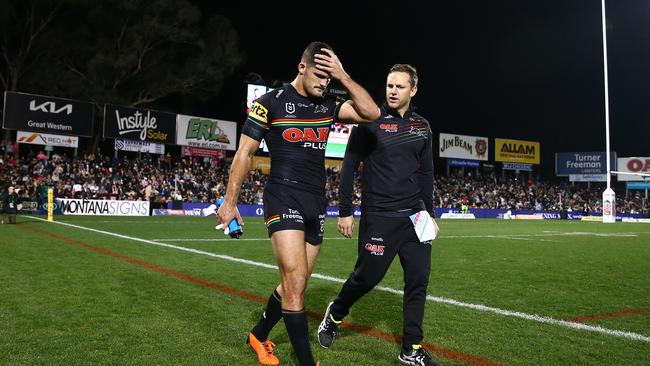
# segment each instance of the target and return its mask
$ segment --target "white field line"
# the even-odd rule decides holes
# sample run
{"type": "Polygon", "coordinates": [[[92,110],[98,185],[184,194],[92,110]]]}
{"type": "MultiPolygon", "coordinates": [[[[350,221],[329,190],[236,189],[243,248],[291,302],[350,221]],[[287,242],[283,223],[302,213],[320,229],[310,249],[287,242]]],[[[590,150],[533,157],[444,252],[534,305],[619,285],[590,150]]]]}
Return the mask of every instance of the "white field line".
{"type": "Polygon", "coordinates": [[[563,233],[555,233],[533,234],[518,234],[496,235],[448,235],[450,236],[441,235],[440,238],[449,238],[453,239],[466,238],[495,238],[518,239],[526,240],[525,238],[554,237],[558,237],[567,236],[571,237],[578,236],[612,237],[637,237],[641,234],[646,234],[645,232],[623,233],[603,233],[581,232],[565,232],[563,233]]]}
{"type": "MultiPolygon", "coordinates": [[[[455,239],[476,238],[499,239],[507,239],[531,241],[540,241],[557,242],[557,240],[541,239],[543,237],[574,236],[585,236],[608,237],[636,237],[640,234],[646,234],[644,233],[600,233],[578,232],[566,232],[564,233],[526,234],[491,235],[442,235],[438,237],[441,239],[455,239]]],[[[228,238],[157,238],[149,240],[158,241],[228,241],[232,239],[228,238]]],[[[239,241],[247,241],[268,240],[267,236],[262,238],[240,238],[239,241]]],[[[341,237],[327,237],[323,240],[348,240],[347,238],[341,237]]],[[[351,238],[355,240],[358,238],[351,238]]]]}
{"type": "MultiPolygon", "coordinates": [[[[146,220],[141,221],[136,222],[138,225],[143,224],[170,224],[170,221],[160,220],[146,220]]],[[[100,223],[119,223],[123,225],[124,221],[118,220],[93,220],[92,222],[93,224],[100,223]]],[[[178,220],[173,222],[174,225],[179,224],[196,224],[198,221],[184,220],[178,220]]],[[[264,221],[249,221],[245,221],[245,225],[251,225],[249,224],[260,225],[264,225],[264,221]]],[[[215,224],[216,224],[216,219],[214,220],[215,224]]],[[[192,217],[198,217],[197,215],[192,217]]]]}
{"type": "MultiPolygon", "coordinates": [[[[211,242],[232,241],[232,238],[189,238],[185,239],[181,238],[157,238],[149,240],[159,242],[211,242]]],[[[534,241],[557,242],[557,240],[553,240],[537,238],[537,239],[523,237],[501,236],[481,236],[481,238],[500,238],[517,240],[534,241]]],[[[237,239],[240,241],[259,241],[270,240],[266,237],[264,238],[243,238],[237,239]]],[[[353,237],[352,239],[348,239],[343,237],[325,237],[324,240],[356,240],[359,238],[353,237]]],[[[444,236],[439,238],[445,238],[444,236]]]]}
{"type": "MultiPolygon", "coordinates": [[[[510,239],[531,240],[525,238],[532,237],[546,237],[569,236],[585,236],[608,237],[636,237],[645,234],[650,234],[650,232],[631,232],[609,233],[579,232],[562,232],[545,230],[540,234],[519,234],[497,235],[444,235],[439,238],[459,239],[466,238],[499,238],[510,239]]],[[[138,221],[137,224],[169,224],[169,221],[151,220],[145,221],[138,221]]],[[[116,220],[93,220],[91,224],[106,223],[124,223],[124,221],[116,220]]],[[[263,225],[265,222],[257,221],[253,221],[247,220],[244,225],[263,225]]],[[[196,221],[175,221],[173,225],[180,224],[196,224],[196,221]]],[[[328,240],[346,240],[342,237],[332,237],[324,239],[328,240]]],[[[168,240],[177,241],[188,240],[186,239],[151,239],[154,240],[168,240]]],[[[249,238],[248,240],[259,240],[257,239],[249,238]]],[[[221,241],[221,239],[216,239],[215,241],[221,241]]],[[[551,242],[556,240],[547,240],[551,242]]],[[[212,241],[214,240],[204,240],[207,241],[212,241]]],[[[245,240],[243,238],[238,240],[245,240]]]]}
{"type": "MultiPolygon", "coordinates": [[[[233,239],[227,238],[189,238],[185,239],[181,238],[156,238],[150,240],[158,242],[213,242],[230,241],[233,239]]],[[[524,237],[502,236],[481,236],[481,238],[499,238],[516,240],[535,241],[553,242],[557,242],[557,240],[553,240],[537,238],[536,239],[524,237]]],[[[243,238],[237,239],[240,241],[258,241],[269,240],[268,236],[265,238],[243,238]]],[[[342,237],[325,237],[324,240],[356,240],[359,238],[355,237],[349,239],[342,237]]],[[[444,236],[439,238],[445,238],[444,236]]]]}
{"type": "MultiPolygon", "coordinates": [[[[186,239],[178,238],[164,238],[148,239],[157,242],[180,242],[184,241],[188,242],[192,241],[197,242],[211,242],[230,241],[234,242],[241,241],[258,241],[271,240],[267,237],[257,238],[245,238],[243,237],[235,241],[231,238],[190,238],[186,239]]],[[[342,237],[327,237],[323,240],[353,240],[342,237]]],[[[352,238],[355,240],[357,238],[352,238]]]]}
{"type": "MultiPolygon", "coordinates": [[[[427,295],[426,299],[429,301],[465,308],[533,321],[548,324],[559,325],[573,329],[599,333],[622,338],[650,343],[650,337],[636,333],[612,329],[580,323],[555,319],[539,315],[507,310],[488,306],[480,304],[467,303],[447,298],[427,295]]],[[[244,264],[270,269],[277,270],[277,266],[245,259],[203,251],[195,249],[134,237],[58,221],[54,221],[53,223],[102,234],[147,244],[170,248],[178,250],[244,264]]],[[[325,275],[316,273],[312,273],[312,277],[323,280],[338,283],[344,283],[345,279],[325,275]]],[[[404,291],[391,288],[380,286],[376,286],[376,290],[402,296],[404,291]]],[[[36,220],[48,222],[40,217],[24,216],[36,220]]]]}

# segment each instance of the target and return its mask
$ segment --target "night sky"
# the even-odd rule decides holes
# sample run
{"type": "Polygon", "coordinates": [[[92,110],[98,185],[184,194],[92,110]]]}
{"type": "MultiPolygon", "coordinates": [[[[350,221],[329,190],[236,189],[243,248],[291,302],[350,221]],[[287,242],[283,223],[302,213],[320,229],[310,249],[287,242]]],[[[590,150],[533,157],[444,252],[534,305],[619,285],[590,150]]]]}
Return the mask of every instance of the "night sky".
{"type": "MultiPolygon", "coordinates": [[[[419,113],[430,121],[435,132],[445,132],[489,137],[492,151],[494,137],[541,141],[543,175],[553,175],[554,152],[571,151],[605,151],[603,70],[600,0],[569,1],[565,0],[525,1],[502,0],[493,2],[477,1],[438,1],[430,3],[431,10],[422,10],[422,2],[400,1],[391,6],[376,6],[377,2],[331,2],[332,13],[309,4],[277,10],[275,2],[235,9],[217,8],[208,1],[196,2],[205,12],[217,12],[227,16],[239,33],[241,46],[248,55],[246,63],[227,81],[227,91],[210,103],[208,112],[214,117],[241,121],[243,117],[244,76],[252,71],[267,80],[293,80],[301,52],[310,41],[323,40],[333,46],[348,73],[368,89],[378,103],[383,102],[386,71],[395,63],[411,63],[419,69],[419,92],[414,101],[419,113]]],[[[650,156],[650,2],[638,0],[610,0],[607,5],[612,149],[620,156],[650,156]]]]}

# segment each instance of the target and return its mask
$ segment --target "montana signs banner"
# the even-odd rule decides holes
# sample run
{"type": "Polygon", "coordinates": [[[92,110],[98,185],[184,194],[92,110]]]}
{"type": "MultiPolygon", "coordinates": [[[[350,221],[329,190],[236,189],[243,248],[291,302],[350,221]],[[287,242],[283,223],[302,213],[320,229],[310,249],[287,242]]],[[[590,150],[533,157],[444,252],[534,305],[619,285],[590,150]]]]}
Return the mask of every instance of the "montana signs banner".
{"type": "Polygon", "coordinates": [[[219,149],[236,151],[237,123],[235,122],[205,118],[183,115],[177,115],[176,128],[176,145],[195,147],[207,149],[219,149]]]}
{"type": "Polygon", "coordinates": [[[88,102],[30,94],[11,92],[5,91],[3,128],[27,131],[59,134],[73,136],[85,136],[89,137],[93,135],[94,115],[93,104],[88,102]]]}
{"type": "Polygon", "coordinates": [[[78,148],[78,137],[74,136],[70,136],[49,134],[32,132],[17,131],[17,137],[16,142],[26,144],[47,145],[65,147],[74,148],[78,148]]]}
{"type": "Polygon", "coordinates": [[[79,215],[102,216],[149,216],[150,201],[128,201],[106,200],[67,199],[56,199],[63,215],[79,215]]]}
{"type": "Polygon", "coordinates": [[[495,160],[501,162],[536,164],[540,164],[540,143],[533,141],[515,140],[509,139],[495,138],[495,160]]]}
{"type": "Polygon", "coordinates": [[[144,109],[110,105],[106,104],[104,111],[104,125],[103,136],[106,138],[116,138],[140,141],[145,141],[163,144],[175,145],[176,119],[176,114],[144,109]]]}
{"type": "Polygon", "coordinates": [[[454,158],[487,161],[488,159],[488,139],[484,137],[471,136],[440,133],[439,140],[439,156],[446,158],[454,158]]]}
{"type": "Polygon", "coordinates": [[[120,139],[115,139],[114,146],[115,149],[118,150],[134,152],[149,153],[163,155],[165,152],[165,145],[156,143],[137,141],[128,140],[120,139]]]}

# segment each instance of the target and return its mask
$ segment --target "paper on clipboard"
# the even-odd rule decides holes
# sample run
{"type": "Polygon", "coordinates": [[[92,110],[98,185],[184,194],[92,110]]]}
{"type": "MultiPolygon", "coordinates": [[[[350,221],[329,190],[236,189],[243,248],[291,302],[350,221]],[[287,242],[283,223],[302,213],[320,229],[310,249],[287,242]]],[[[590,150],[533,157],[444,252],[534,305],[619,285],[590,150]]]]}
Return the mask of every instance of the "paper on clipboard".
{"type": "Polygon", "coordinates": [[[413,224],[416,233],[420,242],[424,242],[433,240],[436,238],[435,225],[430,215],[425,209],[414,214],[409,216],[413,224]]]}

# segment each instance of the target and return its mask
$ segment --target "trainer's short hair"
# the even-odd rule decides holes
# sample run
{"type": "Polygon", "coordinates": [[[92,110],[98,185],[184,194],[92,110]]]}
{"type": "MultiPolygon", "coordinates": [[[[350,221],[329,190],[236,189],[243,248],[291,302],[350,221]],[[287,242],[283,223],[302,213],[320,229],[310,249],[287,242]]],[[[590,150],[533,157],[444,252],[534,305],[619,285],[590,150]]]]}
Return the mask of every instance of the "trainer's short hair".
{"type": "Polygon", "coordinates": [[[316,54],[326,54],[320,50],[323,48],[328,49],[333,51],[332,47],[326,43],[318,41],[314,41],[307,46],[303,52],[301,59],[301,62],[304,62],[308,66],[314,66],[315,62],[314,58],[316,54]]]}
{"type": "Polygon", "coordinates": [[[417,86],[418,81],[418,77],[416,68],[411,65],[407,64],[396,64],[391,67],[389,74],[395,72],[402,72],[407,73],[410,77],[410,82],[412,86],[413,87],[417,86]]]}

